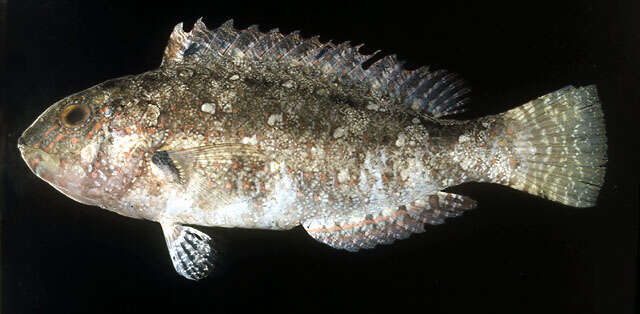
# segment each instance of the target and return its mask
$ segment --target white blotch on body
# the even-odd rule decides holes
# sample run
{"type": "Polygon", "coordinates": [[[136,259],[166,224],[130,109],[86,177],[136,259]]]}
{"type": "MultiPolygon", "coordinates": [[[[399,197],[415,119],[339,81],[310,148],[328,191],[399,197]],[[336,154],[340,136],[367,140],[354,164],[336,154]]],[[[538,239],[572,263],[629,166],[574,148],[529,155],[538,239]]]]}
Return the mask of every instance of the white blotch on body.
{"type": "Polygon", "coordinates": [[[348,172],[346,169],[341,169],[339,173],[338,174],[338,181],[339,183],[343,183],[347,181],[349,177],[348,172]]]}
{"type": "Polygon", "coordinates": [[[264,227],[275,228],[279,227],[278,223],[295,202],[297,197],[297,188],[294,183],[293,178],[285,172],[285,168],[282,164],[280,172],[280,180],[276,180],[274,187],[276,192],[272,196],[270,199],[263,203],[262,210],[262,216],[260,220],[264,227]]]}
{"type": "Polygon", "coordinates": [[[459,136],[458,141],[459,143],[463,143],[469,141],[470,139],[469,135],[465,134],[459,136]]]}
{"type": "Polygon", "coordinates": [[[171,190],[168,198],[167,199],[165,208],[162,215],[167,217],[173,219],[181,214],[181,213],[188,212],[193,208],[194,200],[190,197],[192,193],[181,193],[176,190],[171,190]]]}
{"type": "Polygon", "coordinates": [[[270,161],[269,168],[270,172],[274,173],[278,171],[280,168],[280,163],[273,161],[271,163],[270,161]]]}
{"type": "Polygon", "coordinates": [[[322,159],[325,158],[325,150],[321,148],[317,147],[312,147],[311,149],[311,153],[318,158],[322,159]]]}
{"type": "Polygon", "coordinates": [[[233,112],[233,108],[231,104],[229,103],[225,103],[220,105],[222,111],[227,113],[231,113],[233,112]]]}
{"type": "Polygon", "coordinates": [[[92,142],[92,143],[86,146],[81,150],[80,154],[82,163],[85,164],[91,163],[95,157],[97,153],[99,146],[97,142],[92,142]]]}
{"type": "Polygon", "coordinates": [[[366,174],[364,170],[361,170],[359,180],[359,187],[362,192],[369,192],[369,188],[366,174]]]}
{"type": "Polygon", "coordinates": [[[209,103],[204,103],[203,105],[202,103],[201,109],[202,111],[207,113],[214,114],[215,112],[215,104],[209,103]]]}
{"type": "Polygon", "coordinates": [[[369,110],[371,110],[378,111],[379,109],[379,105],[375,103],[369,103],[366,108],[369,110]]]}
{"type": "Polygon", "coordinates": [[[129,135],[119,136],[114,136],[111,147],[111,154],[108,155],[113,159],[116,160],[111,163],[121,164],[121,162],[126,162],[126,156],[132,152],[135,147],[139,145],[140,136],[136,134],[129,135]]]}
{"type": "Polygon", "coordinates": [[[282,114],[271,114],[273,115],[269,116],[267,123],[271,126],[275,126],[274,125],[283,121],[283,117],[282,114]]]}
{"type": "Polygon", "coordinates": [[[407,137],[404,133],[400,133],[398,136],[397,141],[395,143],[396,146],[400,147],[404,146],[406,141],[407,137]]]}
{"type": "Polygon", "coordinates": [[[294,86],[294,82],[291,80],[289,80],[285,82],[282,85],[283,87],[288,88],[293,88],[294,86]]]}
{"type": "Polygon", "coordinates": [[[242,139],[242,143],[245,144],[253,145],[257,145],[258,142],[257,137],[255,134],[251,137],[245,137],[242,139]]]}

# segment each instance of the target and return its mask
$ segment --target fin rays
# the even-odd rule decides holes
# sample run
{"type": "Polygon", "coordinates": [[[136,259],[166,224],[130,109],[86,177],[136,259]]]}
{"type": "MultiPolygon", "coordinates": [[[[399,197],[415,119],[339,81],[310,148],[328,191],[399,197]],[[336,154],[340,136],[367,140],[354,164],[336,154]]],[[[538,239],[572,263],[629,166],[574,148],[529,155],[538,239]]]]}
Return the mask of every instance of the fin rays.
{"type": "Polygon", "coordinates": [[[446,218],[458,216],[464,211],[476,207],[476,202],[467,197],[441,192],[427,196],[423,199],[417,200],[408,206],[402,206],[393,210],[381,209],[363,216],[355,216],[340,220],[324,218],[312,219],[303,223],[304,227],[313,238],[335,248],[351,251],[356,251],[362,248],[372,248],[379,244],[389,244],[398,239],[408,238],[411,234],[424,232],[424,224],[442,224],[446,218]]]}
{"type": "Polygon", "coordinates": [[[280,34],[277,29],[264,33],[259,31],[257,26],[253,25],[243,30],[238,30],[233,27],[233,20],[229,20],[213,31],[208,29],[199,18],[192,31],[184,33],[181,22],[173,30],[163,58],[162,65],[174,62],[180,63],[186,57],[211,54],[218,56],[230,56],[236,58],[267,59],[311,66],[318,68],[327,76],[369,85],[391,95],[390,102],[402,109],[409,108],[433,118],[459,113],[466,101],[469,90],[457,76],[444,70],[431,72],[425,67],[410,71],[403,68],[403,62],[399,61],[395,55],[386,56],[378,60],[366,69],[362,66],[378,52],[368,55],[361,54],[359,50],[363,45],[352,46],[350,42],[344,42],[336,45],[330,41],[325,43],[320,42],[317,36],[306,39],[302,38],[297,31],[284,35],[280,34]]]}
{"type": "Polygon", "coordinates": [[[509,127],[517,134],[513,145],[516,157],[521,163],[521,167],[512,180],[509,186],[575,207],[587,207],[594,206],[605,176],[607,156],[607,141],[603,115],[595,86],[589,86],[577,88],[570,86],[536,99],[502,114],[508,119],[509,127]]]}
{"type": "Polygon", "coordinates": [[[205,278],[214,268],[215,251],[210,247],[211,238],[207,235],[193,228],[171,223],[162,223],[163,231],[172,262],[175,269],[179,274],[188,279],[195,280],[199,280],[205,278]]]}

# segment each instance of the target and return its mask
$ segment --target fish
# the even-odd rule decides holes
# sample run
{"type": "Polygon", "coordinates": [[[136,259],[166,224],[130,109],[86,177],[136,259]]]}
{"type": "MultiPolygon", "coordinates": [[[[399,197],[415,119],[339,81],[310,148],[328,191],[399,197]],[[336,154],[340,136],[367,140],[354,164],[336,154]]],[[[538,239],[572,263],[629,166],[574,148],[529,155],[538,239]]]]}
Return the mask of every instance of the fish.
{"type": "Polygon", "coordinates": [[[607,158],[607,140],[603,113],[596,86],[564,87],[502,113],[466,120],[455,118],[458,113],[468,110],[470,89],[458,75],[445,70],[430,70],[427,66],[408,71],[395,55],[362,54],[360,45],[318,41],[318,37],[302,38],[298,31],[283,35],[278,29],[262,32],[256,25],[236,30],[231,19],[215,29],[208,29],[200,17],[188,33],[180,22],[172,31],[159,68],[144,73],[112,79],[59,100],[45,110],[18,138],[18,149],[28,168],[37,176],[68,197],[83,204],[99,207],[126,216],[160,223],[173,267],[179,275],[192,280],[205,279],[215,268],[217,252],[212,238],[194,226],[288,230],[301,225],[312,238],[333,248],[354,251],[376,247],[425,231],[425,225],[436,225],[476,207],[478,202],[466,196],[445,192],[447,188],[467,182],[482,182],[499,184],[572,207],[594,207],[604,180],[607,158]]]}

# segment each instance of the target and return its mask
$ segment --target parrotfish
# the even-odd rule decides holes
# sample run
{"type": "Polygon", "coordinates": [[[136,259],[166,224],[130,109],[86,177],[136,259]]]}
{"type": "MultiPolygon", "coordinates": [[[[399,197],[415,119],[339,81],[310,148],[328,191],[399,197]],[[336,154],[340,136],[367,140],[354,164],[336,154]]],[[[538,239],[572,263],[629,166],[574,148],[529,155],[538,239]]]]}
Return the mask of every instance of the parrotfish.
{"type": "Polygon", "coordinates": [[[242,30],[235,29],[231,20],[210,31],[199,18],[190,32],[184,32],[182,22],[173,29],[159,69],[112,79],[62,99],[49,107],[27,128],[17,142],[20,153],[31,171],[63,194],[83,204],[97,206],[126,216],[160,222],[173,266],[180,275],[193,280],[203,279],[214,270],[216,254],[211,237],[188,225],[285,230],[301,225],[311,237],[334,248],[353,251],[391,242],[425,230],[425,224],[439,224],[476,206],[476,202],[468,197],[442,191],[465,182],[486,182],[504,185],[573,207],[593,207],[604,180],[607,144],[603,114],[595,86],[566,87],[499,114],[468,120],[453,119],[454,115],[467,108],[469,90],[458,76],[445,70],[416,69],[406,70],[394,54],[377,59],[360,52],[361,44],[321,42],[315,37],[304,39],[296,31],[285,35],[276,29],[263,33],[255,25],[242,30]]]}

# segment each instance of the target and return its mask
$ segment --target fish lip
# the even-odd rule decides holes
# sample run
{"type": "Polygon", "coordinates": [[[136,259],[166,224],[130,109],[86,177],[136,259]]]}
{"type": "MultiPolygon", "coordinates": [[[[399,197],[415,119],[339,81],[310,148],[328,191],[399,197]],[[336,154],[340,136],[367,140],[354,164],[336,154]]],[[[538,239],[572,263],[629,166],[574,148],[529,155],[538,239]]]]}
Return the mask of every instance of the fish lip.
{"type": "Polygon", "coordinates": [[[68,178],[70,176],[56,175],[54,170],[47,167],[39,167],[45,156],[51,158],[56,158],[51,154],[46,152],[39,148],[34,147],[18,142],[18,148],[22,158],[25,162],[30,170],[39,178],[47,183],[66,196],[80,203],[88,205],[95,205],[97,204],[96,200],[84,196],[82,192],[74,192],[72,191],[59,181],[59,177],[68,178]],[[28,155],[40,154],[39,158],[31,159],[28,155]]]}
{"type": "MultiPolygon", "coordinates": [[[[17,146],[21,156],[24,161],[27,165],[30,170],[39,177],[41,177],[40,176],[36,170],[37,162],[33,162],[34,160],[28,157],[29,153],[30,154],[32,155],[36,153],[45,154],[47,153],[41,150],[41,149],[30,146],[23,144],[19,142],[17,146]]],[[[22,139],[22,137],[19,138],[22,139]]]]}
{"type": "Polygon", "coordinates": [[[22,135],[18,138],[17,143],[17,145],[18,149],[22,152],[23,149],[26,143],[23,136],[22,135]]]}

